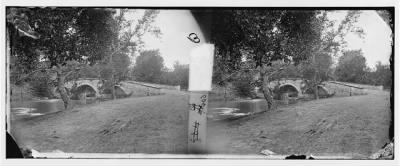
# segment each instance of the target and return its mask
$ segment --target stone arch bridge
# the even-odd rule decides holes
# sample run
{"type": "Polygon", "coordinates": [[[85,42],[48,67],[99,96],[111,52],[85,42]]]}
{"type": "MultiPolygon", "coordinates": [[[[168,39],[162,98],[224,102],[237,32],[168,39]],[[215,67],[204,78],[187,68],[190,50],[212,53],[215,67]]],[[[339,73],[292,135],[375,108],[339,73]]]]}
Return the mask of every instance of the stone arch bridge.
{"type": "MultiPolygon", "coordinates": [[[[116,93],[121,95],[122,93],[122,96],[128,96],[132,95],[137,96],[146,96],[158,94],[164,94],[163,89],[180,91],[180,86],[176,86],[157,84],[143,82],[131,81],[124,81],[114,87],[117,91],[116,93]]],[[[99,97],[103,95],[102,89],[103,83],[103,81],[96,78],[79,78],[81,79],[70,81],[65,83],[65,86],[70,93],[72,88],[76,83],[76,89],[78,92],[82,92],[87,89],[88,89],[93,92],[94,92],[94,97],[99,97]]]]}
{"type": "Polygon", "coordinates": [[[304,96],[304,92],[306,85],[306,83],[304,79],[300,78],[286,78],[284,79],[271,81],[269,85],[270,88],[273,89],[278,88],[281,92],[284,91],[291,93],[291,94],[288,95],[293,95],[297,97],[302,97],[304,96]]]}
{"type": "MultiPolygon", "coordinates": [[[[78,92],[83,90],[85,89],[89,89],[94,92],[95,97],[97,97],[101,96],[101,92],[102,93],[100,89],[103,85],[103,81],[96,78],[82,78],[75,81],[70,81],[65,83],[65,87],[70,91],[74,85],[75,84],[76,84],[76,88],[78,92]]],[[[128,90],[119,85],[116,85],[115,88],[121,90],[123,93],[128,94],[129,94],[128,90]]]]}
{"type": "MultiPolygon", "coordinates": [[[[300,78],[286,78],[284,79],[271,81],[269,85],[270,89],[274,89],[278,88],[280,92],[288,92],[289,96],[296,97],[305,97],[306,92],[307,88],[306,82],[307,80],[300,78]]],[[[363,87],[351,85],[350,83],[342,83],[334,81],[325,81],[318,85],[317,84],[319,96],[323,96],[328,97],[336,94],[336,92],[340,93],[344,93],[342,95],[362,94],[366,93],[363,87]]]]}

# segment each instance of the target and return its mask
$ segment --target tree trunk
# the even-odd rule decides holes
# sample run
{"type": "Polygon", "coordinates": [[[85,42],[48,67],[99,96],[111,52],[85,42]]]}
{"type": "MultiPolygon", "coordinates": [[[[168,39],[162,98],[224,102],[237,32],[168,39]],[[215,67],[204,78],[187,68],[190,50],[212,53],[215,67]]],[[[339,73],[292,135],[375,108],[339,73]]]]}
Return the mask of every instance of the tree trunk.
{"type": "Polygon", "coordinates": [[[317,101],[319,98],[318,90],[318,86],[316,77],[316,73],[313,80],[314,97],[317,101]]]}
{"type": "Polygon", "coordinates": [[[111,68],[111,74],[110,83],[111,83],[110,87],[112,100],[114,100],[116,98],[115,93],[115,87],[114,74],[114,70],[113,59],[112,61],[113,57],[113,54],[110,54],[110,63],[109,61],[111,68]]]}
{"type": "Polygon", "coordinates": [[[66,109],[70,108],[69,107],[70,100],[64,85],[65,79],[65,74],[64,76],[60,68],[57,71],[57,89],[64,104],[64,108],[66,109]]]}
{"type": "Polygon", "coordinates": [[[24,102],[24,100],[23,93],[25,89],[24,87],[24,83],[21,87],[20,93],[21,97],[21,100],[20,100],[23,104],[24,102]]]}
{"type": "Polygon", "coordinates": [[[318,87],[316,84],[314,87],[314,96],[316,100],[319,100],[318,87]]]}
{"type": "Polygon", "coordinates": [[[262,74],[262,79],[263,83],[262,88],[264,97],[267,101],[268,106],[267,110],[271,110],[274,104],[274,102],[273,98],[272,93],[269,87],[269,76],[266,74],[262,74]]]}
{"type": "Polygon", "coordinates": [[[312,82],[313,87],[314,91],[314,97],[317,101],[319,99],[317,79],[317,71],[318,73],[316,65],[315,54],[313,54],[312,57],[313,64],[314,74],[312,82]]]}
{"type": "Polygon", "coordinates": [[[114,77],[112,73],[111,84],[111,95],[113,100],[117,99],[116,98],[115,92],[115,88],[114,77]]]}
{"type": "Polygon", "coordinates": [[[224,102],[228,101],[227,100],[227,92],[226,85],[224,85],[224,102]]]}

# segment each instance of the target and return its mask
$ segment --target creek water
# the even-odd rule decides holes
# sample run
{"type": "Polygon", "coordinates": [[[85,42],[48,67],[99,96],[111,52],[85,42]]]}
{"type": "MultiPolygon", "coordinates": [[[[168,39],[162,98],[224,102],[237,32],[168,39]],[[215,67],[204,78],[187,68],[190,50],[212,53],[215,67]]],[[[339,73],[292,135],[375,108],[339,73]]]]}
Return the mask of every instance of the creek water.
{"type": "MultiPolygon", "coordinates": [[[[250,115],[256,113],[265,111],[267,107],[267,103],[265,99],[252,99],[250,100],[228,101],[226,102],[222,101],[214,102],[210,102],[209,104],[207,116],[209,120],[228,120],[235,119],[250,115]]],[[[293,104],[299,102],[296,100],[289,100],[289,104],[293,104]]],[[[277,100],[275,100],[275,104],[280,105],[282,105],[281,101],[277,100]]]]}
{"type": "MultiPolygon", "coordinates": [[[[11,114],[11,120],[17,120],[22,119],[39,116],[45,115],[51,113],[60,111],[64,109],[64,105],[61,99],[47,99],[45,100],[38,100],[19,102],[13,102],[12,101],[10,110],[11,114]]],[[[71,100],[71,101],[70,105],[73,106],[80,105],[84,105],[85,103],[79,100],[71,100]]],[[[95,103],[95,100],[91,99],[87,99],[85,104],[95,103]]]]}
{"type": "Polygon", "coordinates": [[[231,101],[225,102],[224,101],[218,102],[211,102],[209,103],[208,114],[208,119],[215,120],[222,120],[229,119],[246,116],[251,114],[254,113],[264,111],[267,105],[267,104],[265,100],[261,99],[254,99],[250,100],[231,101]]]}
{"type": "MultiPolygon", "coordinates": [[[[267,107],[267,103],[265,99],[252,99],[250,100],[228,101],[227,102],[221,101],[216,102],[212,101],[209,103],[207,117],[211,120],[219,120],[234,119],[250,115],[254,113],[265,111],[267,107]]],[[[60,111],[64,109],[63,101],[59,99],[49,99],[47,100],[39,100],[19,102],[12,102],[11,107],[11,120],[16,120],[45,115],[51,113],[60,111]]],[[[96,99],[87,98],[86,104],[79,100],[71,100],[71,106],[90,104],[96,102],[96,99]]],[[[280,101],[276,101],[276,104],[280,105],[280,101]]],[[[290,100],[289,104],[296,103],[290,100]]]]}

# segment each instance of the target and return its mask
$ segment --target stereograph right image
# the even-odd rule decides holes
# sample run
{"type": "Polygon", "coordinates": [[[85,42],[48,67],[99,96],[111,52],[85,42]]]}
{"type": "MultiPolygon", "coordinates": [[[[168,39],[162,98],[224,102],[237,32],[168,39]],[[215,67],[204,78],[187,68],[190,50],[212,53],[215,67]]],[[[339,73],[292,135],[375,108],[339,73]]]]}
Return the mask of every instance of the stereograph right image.
{"type": "Polygon", "coordinates": [[[7,151],[10,159],[16,150],[25,158],[205,158],[300,159],[330,159],[341,160],[360,159],[365,160],[394,159],[394,57],[394,8],[209,8],[177,8],[165,9],[64,7],[60,8],[7,7],[6,19],[8,58],[7,113],[7,151]],[[9,150],[13,142],[17,145],[14,151],[9,150]]]}
{"type": "Polygon", "coordinates": [[[236,154],[259,154],[278,159],[312,158],[317,159],[393,159],[393,100],[391,100],[392,86],[392,41],[393,19],[389,10],[234,10],[232,11],[220,11],[213,18],[212,35],[213,41],[216,46],[213,76],[213,89],[210,93],[208,138],[210,152],[236,154]]]}

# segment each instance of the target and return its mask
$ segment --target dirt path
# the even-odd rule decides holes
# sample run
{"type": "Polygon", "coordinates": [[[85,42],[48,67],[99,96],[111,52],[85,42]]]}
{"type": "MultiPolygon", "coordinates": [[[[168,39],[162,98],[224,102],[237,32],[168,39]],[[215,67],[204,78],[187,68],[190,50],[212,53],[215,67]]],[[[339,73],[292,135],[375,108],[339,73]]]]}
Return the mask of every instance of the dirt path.
{"type": "Polygon", "coordinates": [[[390,118],[390,96],[388,92],[380,91],[370,91],[369,95],[337,98],[333,98],[307,102],[281,108],[274,111],[230,122],[209,125],[208,134],[209,149],[214,153],[257,154],[264,149],[268,149],[279,154],[291,154],[295,153],[300,154],[327,155],[350,155],[355,157],[368,156],[380,149],[385,143],[389,141],[388,133],[390,118]]]}
{"type": "MultiPolygon", "coordinates": [[[[390,115],[389,100],[389,93],[382,91],[370,91],[369,95],[326,99],[296,104],[254,116],[228,122],[208,124],[208,140],[210,153],[239,154],[257,154],[265,148],[279,154],[290,154],[295,153],[321,155],[369,155],[381,148],[388,139],[388,132],[390,115]]],[[[184,93],[168,92],[166,95],[135,98],[129,98],[103,102],[96,105],[89,105],[69,111],[60,112],[24,121],[18,121],[13,127],[13,133],[17,140],[23,147],[32,148],[41,152],[52,151],[57,149],[66,152],[85,152],[92,153],[101,152],[124,153],[185,153],[187,146],[187,109],[188,95],[184,93]]]]}
{"type": "Polygon", "coordinates": [[[112,101],[103,102],[96,105],[88,105],[74,110],[61,112],[31,119],[27,121],[17,121],[13,127],[13,131],[18,143],[23,143],[22,146],[44,152],[58,149],[65,152],[88,152],[93,153],[97,152],[144,153],[186,153],[186,148],[187,106],[188,96],[181,93],[179,93],[137,98],[129,98],[112,101]]]}

